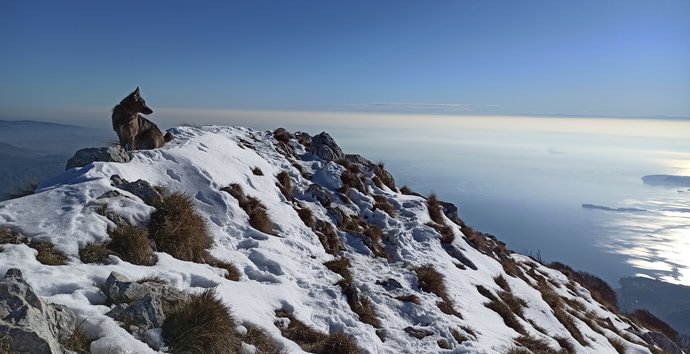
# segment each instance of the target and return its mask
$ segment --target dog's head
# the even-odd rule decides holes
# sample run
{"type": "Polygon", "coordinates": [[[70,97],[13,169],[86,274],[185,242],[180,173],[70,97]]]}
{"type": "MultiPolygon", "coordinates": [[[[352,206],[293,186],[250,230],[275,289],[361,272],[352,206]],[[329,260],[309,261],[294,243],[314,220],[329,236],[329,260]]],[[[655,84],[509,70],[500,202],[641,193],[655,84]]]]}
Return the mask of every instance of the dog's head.
{"type": "Polygon", "coordinates": [[[152,109],[151,109],[146,105],[145,101],[141,96],[139,90],[139,86],[135,90],[119,103],[124,106],[128,111],[145,114],[146,115],[153,113],[152,109]]]}

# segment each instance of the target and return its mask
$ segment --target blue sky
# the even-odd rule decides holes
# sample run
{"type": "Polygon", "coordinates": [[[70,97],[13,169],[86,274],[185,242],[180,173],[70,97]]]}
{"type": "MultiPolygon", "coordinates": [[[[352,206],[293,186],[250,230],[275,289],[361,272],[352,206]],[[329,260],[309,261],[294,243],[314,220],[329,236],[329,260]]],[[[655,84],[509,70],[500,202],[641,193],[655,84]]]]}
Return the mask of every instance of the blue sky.
{"type": "Polygon", "coordinates": [[[559,114],[607,116],[690,116],[690,0],[559,1],[252,1],[209,2],[139,1],[96,2],[92,1],[5,1],[0,7],[0,118],[33,117],[49,120],[52,112],[71,110],[77,114],[111,107],[138,85],[152,107],[227,110],[357,111],[460,114],[542,115],[559,114]]]}

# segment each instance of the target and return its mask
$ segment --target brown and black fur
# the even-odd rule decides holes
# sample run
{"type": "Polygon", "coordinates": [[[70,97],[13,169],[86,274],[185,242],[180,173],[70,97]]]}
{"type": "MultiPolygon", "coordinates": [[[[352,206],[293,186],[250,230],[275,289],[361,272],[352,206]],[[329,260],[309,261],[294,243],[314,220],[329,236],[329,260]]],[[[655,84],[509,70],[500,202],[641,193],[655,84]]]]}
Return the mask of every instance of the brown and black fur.
{"type": "Polygon", "coordinates": [[[147,115],[154,112],[147,106],[144,100],[140,95],[138,86],[136,90],[123,99],[120,103],[113,108],[112,121],[113,128],[118,136],[120,145],[127,150],[146,149],[153,149],[161,147],[166,142],[171,141],[173,137],[170,132],[163,135],[159,128],[152,122],[139,114],[140,113],[147,115]]]}

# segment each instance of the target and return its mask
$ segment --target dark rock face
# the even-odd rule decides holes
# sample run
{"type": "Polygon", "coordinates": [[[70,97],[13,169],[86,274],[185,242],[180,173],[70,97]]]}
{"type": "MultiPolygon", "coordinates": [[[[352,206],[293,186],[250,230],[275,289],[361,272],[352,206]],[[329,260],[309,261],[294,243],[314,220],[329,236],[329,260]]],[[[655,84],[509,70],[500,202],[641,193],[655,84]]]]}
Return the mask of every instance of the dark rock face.
{"type": "Polygon", "coordinates": [[[148,182],[140,179],[134,182],[129,182],[123,179],[118,175],[111,176],[111,181],[115,187],[116,187],[131,193],[136,196],[149,205],[160,205],[164,199],[159,192],[148,182]]]}
{"type": "Polygon", "coordinates": [[[330,161],[345,157],[342,151],[331,136],[327,132],[323,132],[311,138],[311,151],[320,158],[324,160],[330,161]]]}
{"type": "Polygon", "coordinates": [[[76,167],[82,167],[97,161],[108,162],[130,162],[130,155],[119,145],[113,145],[108,147],[94,148],[87,148],[78,150],[73,157],[69,159],[66,165],[66,170],[76,167]]]}
{"type": "Polygon", "coordinates": [[[59,344],[59,339],[72,333],[75,329],[76,319],[75,315],[63,306],[48,304],[38,298],[30,286],[23,278],[21,271],[15,268],[10,268],[0,282],[0,337],[9,337],[11,344],[11,352],[26,353],[63,353],[67,351],[59,344]]]}
{"type": "Polygon", "coordinates": [[[318,185],[314,184],[310,184],[306,192],[307,196],[313,201],[318,201],[323,207],[327,207],[331,205],[332,200],[329,194],[326,189],[318,185]]]}
{"type": "Polygon", "coordinates": [[[683,352],[678,346],[678,345],[671,340],[662,333],[658,332],[652,331],[645,333],[641,336],[647,343],[651,345],[655,345],[662,349],[663,353],[676,354],[683,354],[683,352]]]}

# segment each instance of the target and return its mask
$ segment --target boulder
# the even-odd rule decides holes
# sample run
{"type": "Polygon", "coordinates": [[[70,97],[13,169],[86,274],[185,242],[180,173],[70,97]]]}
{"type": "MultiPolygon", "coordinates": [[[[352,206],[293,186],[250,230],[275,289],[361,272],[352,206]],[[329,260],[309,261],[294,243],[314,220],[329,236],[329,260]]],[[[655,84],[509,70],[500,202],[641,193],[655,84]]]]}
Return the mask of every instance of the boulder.
{"type": "Polygon", "coordinates": [[[119,145],[110,145],[112,146],[97,148],[87,148],[78,150],[73,157],[69,159],[66,165],[66,170],[76,167],[82,167],[97,161],[108,162],[130,162],[130,155],[119,145]]]}
{"type": "Polygon", "coordinates": [[[331,136],[327,132],[323,132],[311,138],[311,149],[312,153],[316,155],[320,158],[324,160],[330,161],[345,157],[342,151],[331,136]]]}
{"type": "Polygon", "coordinates": [[[332,200],[327,190],[319,185],[315,184],[310,184],[306,192],[306,196],[309,200],[314,201],[318,201],[323,207],[327,207],[331,205],[332,200]]]}
{"type": "Polygon", "coordinates": [[[11,347],[11,352],[24,353],[61,353],[68,352],[59,344],[59,339],[69,335],[75,331],[76,319],[74,314],[63,306],[47,304],[36,295],[31,287],[23,278],[21,271],[15,268],[9,268],[0,283],[0,338],[8,337],[11,347]]]}
{"type": "Polygon", "coordinates": [[[148,205],[159,205],[163,202],[163,198],[159,192],[148,182],[140,179],[134,182],[129,182],[119,176],[116,174],[111,176],[111,181],[114,186],[118,188],[126,191],[138,197],[148,205]]]}
{"type": "Polygon", "coordinates": [[[425,337],[430,336],[434,334],[434,332],[427,329],[423,328],[409,326],[405,328],[404,327],[404,331],[414,338],[421,339],[425,337]]]}

